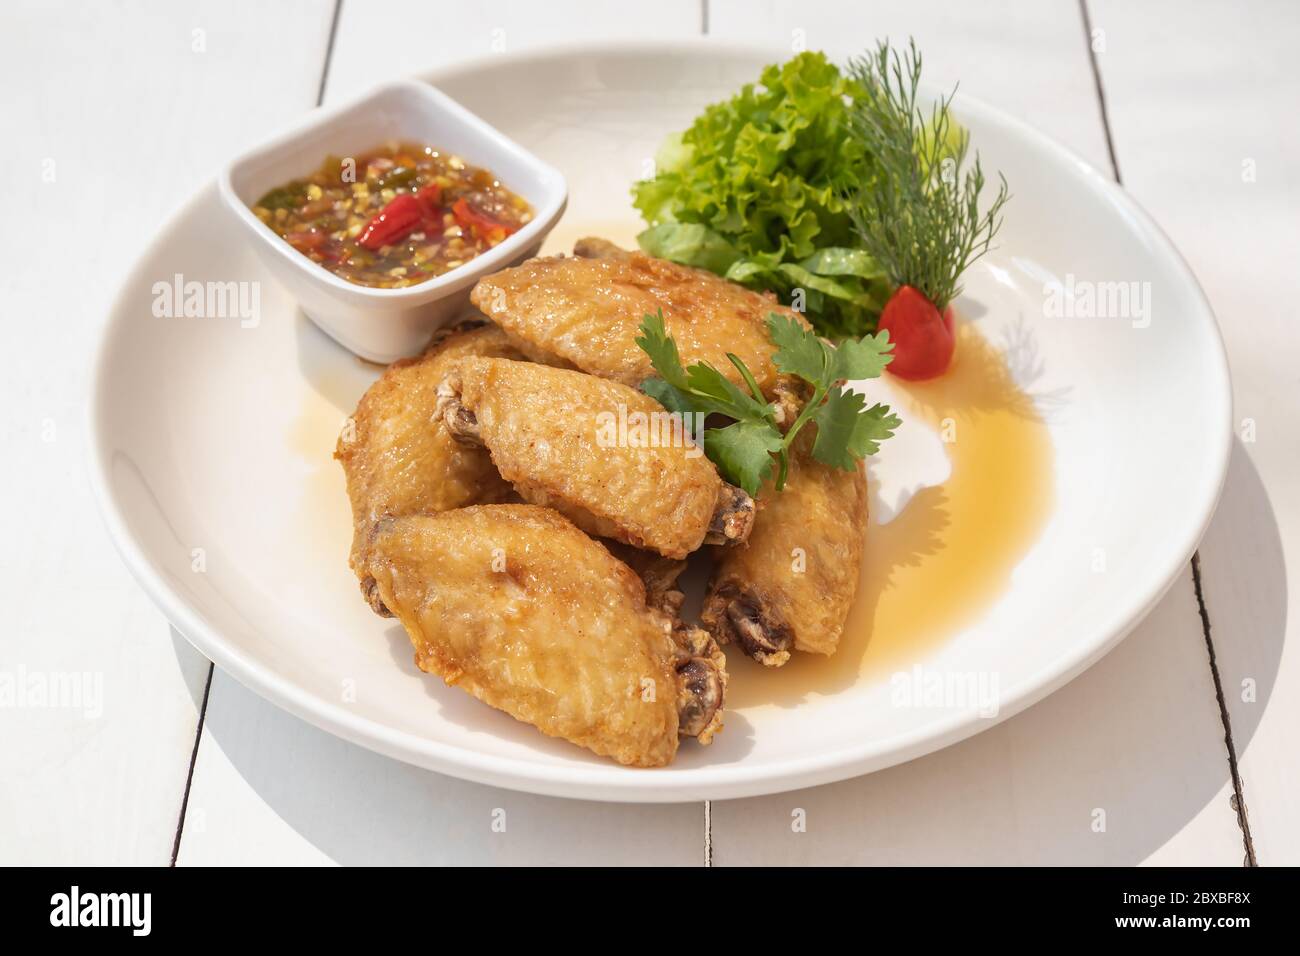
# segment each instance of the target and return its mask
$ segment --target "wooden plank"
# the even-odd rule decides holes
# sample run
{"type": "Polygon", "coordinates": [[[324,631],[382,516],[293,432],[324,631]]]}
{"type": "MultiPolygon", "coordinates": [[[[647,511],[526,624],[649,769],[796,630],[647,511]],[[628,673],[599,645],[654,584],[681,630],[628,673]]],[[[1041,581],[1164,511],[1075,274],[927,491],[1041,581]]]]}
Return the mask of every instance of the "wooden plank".
{"type": "Polygon", "coordinates": [[[382,0],[376,3],[344,3],[326,91],[326,102],[353,97],[385,79],[428,70],[452,62],[492,55],[508,55],[542,47],[598,40],[653,40],[699,35],[701,25],[701,0],[659,0],[649,16],[645,10],[630,11],[624,4],[558,0],[540,3],[529,0],[495,0],[457,7],[452,14],[444,5],[408,0],[382,0]]]}
{"type": "Polygon", "coordinates": [[[1105,138],[1075,0],[999,0],[977,4],[955,4],[941,0],[924,0],[904,4],[873,0],[809,3],[796,0],[753,2],[746,0],[708,0],[709,35],[726,40],[762,44],[778,50],[816,49],[841,62],[874,46],[877,38],[889,38],[893,44],[904,44],[911,35],[924,55],[924,82],[945,90],[959,83],[962,92],[1005,109],[1056,138],[1102,170],[1108,168],[1105,138]]]}
{"type": "Polygon", "coordinates": [[[0,35],[0,127],[11,132],[0,155],[8,227],[0,233],[0,286],[6,321],[0,324],[0,349],[11,358],[0,381],[0,441],[6,452],[0,494],[8,504],[7,547],[0,555],[0,672],[42,685],[75,674],[92,707],[0,707],[0,805],[6,824],[0,859],[5,864],[165,864],[169,862],[208,664],[172,631],[125,570],[102,529],[84,473],[87,356],[117,283],[168,212],[213,174],[228,155],[310,104],[316,93],[309,76],[323,53],[331,5],[320,1],[269,6],[248,1],[194,6],[54,3],[9,5],[0,35]]]}
{"type": "Polygon", "coordinates": [[[196,767],[178,865],[317,865],[697,865],[702,861],[703,811],[699,804],[648,806],[583,802],[536,796],[465,782],[430,772],[366,751],[298,720],[251,693],[220,671],[216,674],[196,767]]]}
{"type": "MultiPolygon", "coordinates": [[[[1214,694],[1189,571],[1149,619],[1107,659],[1053,697],[982,735],[914,763],[828,788],[711,805],[713,856],[719,866],[762,862],[955,863],[1238,863],[1242,845],[1233,817],[1214,694]],[[792,832],[793,812],[807,810],[808,832],[792,832]],[[1105,811],[1106,831],[1093,832],[1094,811],[1105,811]]],[[[1079,7],[1065,0],[1049,3],[1009,0],[991,5],[848,3],[816,5],[785,3],[752,4],[713,0],[709,6],[709,33],[728,39],[773,43],[797,40],[843,60],[886,34],[896,42],[913,34],[926,59],[926,80],[947,87],[960,78],[961,88],[1053,134],[1103,171],[1109,168],[1106,140],[1079,7]]],[[[1155,44],[1143,52],[1148,59],[1161,53],[1155,44]]]]}
{"type": "MultiPolygon", "coordinates": [[[[508,863],[697,864],[703,860],[703,808],[698,804],[653,807],[591,803],[531,796],[463,782],[383,758],[318,731],[263,702],[220,673],[213,685],[178,862],[182,864],[229,862],[508,863]],[[505,811],[506,832],[491,830],[496,810],[505,811]]],[[[447,60],[482,55],[498,40],[510,51],[582,39],[696,35],[700,27],[699,3],[674,1],[656,6],[655,16],[631,18],[617,5],[493,3],[458,8],[450,24],[446,7],[421,2],[344,4],[329,68],[326,99],[345,98],[391,76],[427,69],[447,60]]]]}
{"type": "Polygon", "coordinates": [[[1238,437],[1220,509],[1200,549],[1203,591],[1256,854],[1261,865],[1300,862],[1300,822],[1293,806],[1300,781],[1300,753],[1294,739],[1300,720],[1300,627],[1287,605],[1300,584],[1294,537],[1300,525],[1300,407],[1295,398],[1300,346],[1291,309],[1299,297],[1300,215],[1300,129],[1294,121],[1295,104],[1300,101],[1300,69],[1293,50],[1300,31],[1300,7],[1286,2],[1259,3],[1240,11],[1205,4],[1089,2],[1095,27],[1104,31],[1106,50],[1098,55],[1119,165],[1127,187],[1164,227],[1196,272],[1219,317],[1233,372],[1238,437]]]}

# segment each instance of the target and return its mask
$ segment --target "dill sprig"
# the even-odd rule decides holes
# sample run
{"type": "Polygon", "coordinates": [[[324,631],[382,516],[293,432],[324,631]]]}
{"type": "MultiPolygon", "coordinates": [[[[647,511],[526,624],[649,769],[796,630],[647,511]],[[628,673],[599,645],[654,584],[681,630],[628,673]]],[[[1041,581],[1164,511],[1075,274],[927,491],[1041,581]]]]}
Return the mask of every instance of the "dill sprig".
{"type": "Polygon", "coordinates": [[[1000,212],[1009,197],[1005,179],[999,174],[1000,186],[997,196],[982,216],[977,205],[985,180],[977,153],[968,171],[962,168],[969,142],[968,133],[951,119],[949,107],[956,90],[934,103],[928,121],[916,103],[923,59],[912,40],[903,57],[882,40],[874,53],[849,60],[850,75],[867,93],[850,109],[850,130],[876,159],[879,174],[854,192],[847,210],[866,251],[884,268],[895,285],[913,285],[941,311],[962,291],[958,280],[966,268],[987,252],[1001,224],[1000,212]]]}

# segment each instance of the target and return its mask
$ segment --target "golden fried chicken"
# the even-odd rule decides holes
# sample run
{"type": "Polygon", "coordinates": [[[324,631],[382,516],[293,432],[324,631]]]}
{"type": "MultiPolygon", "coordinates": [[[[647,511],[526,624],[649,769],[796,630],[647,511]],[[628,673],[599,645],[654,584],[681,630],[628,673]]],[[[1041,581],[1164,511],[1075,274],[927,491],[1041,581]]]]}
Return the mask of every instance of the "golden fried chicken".
{"type": "Polygon", "coordinates": [[[479,355],[521,357],[498,327],[474,322],[443,331],[419,357],[394,362],[366,392],[338,440],[335,455],[345,470],[355,529],[349,563],[360,580],[363,594],[376,612],[388,616],[374,594],[373,584],[364,569],[364,547],[374,523],[380,516],[442,511],[474,503],[503,501],[514,497],[512,487],[498,475],[485,451],[454,440],[435,411],[437,387],[457,358],[479,355]]]}
{"type": "Polygon", "coordinates": [[[627,765],[647,767],[669,764],[676,753],[679,735],[696,735],[706,744],[720,728],[725,683],[725,662],[713,639],[698,629],[674,628],[672,617],[646,605],[644,586],[636,574],[555,511],[531,505],[481,505],[437,514],[380,519],[372,532],[367,566],[384,604],[395,612],[413,643],[417,665],[517,719],[627,765]]]}
{"type": "Polygon", "coordinates": [[[586,258],[610,258],[624,260],[630,260],[633,254],[631,251],[622,248],[611,241],[598,237],[584,237],[576,241],[573,252],[575,256],[586,258]]]}
{"type": "MultiPolygon", "coordinates": [[[[675,634],[680,645],[687,650],[692,660],[679,668],[679,717],[684,727],[707,727],[710,719],[708,707],[713,695],[714,673],[719,674],[724,690],[726,682],[725,658],[711,634],[702,628],[685,624],[678,616],[686,596],[677,587],[677,580],[687,567],[686,561],[671,559],[615,541],[607,541],[606,546],[611,553],[640,576],[646,589],[646,600],[649,605],[673,617],[675,634]]],[[[703,736],[692,731],[682,731],[687,735],[703,736]]]]}
{"type": "Polygon", "coordinates": [[[793,317],[807,325],[801,316],[772,299],[707,272],[621,249],[603,239],[587,238],[577,244],[578,257],[538,257],[480,280],[471,294],[475,306],[510,334],[530,357],[555,356],[586,372],[635,387],[655,373],[648,357],[635,342],[644,316],[663,310],[666,332],[676,340],[684,365],[705,360],[743,388],[746,384],[726,355],[730,352],[742,359],[767,397],[781,402],[785,380],[775,369],[766,323],[770,312],[793,317]]]}
{"type": "Polygon", "coordinates": [[[720,643],[737,643],[748,655],[768,666],[780,666],[788,661],[791,649],[827,655],[835,651],[856,592],[867,520],[867,488],[860,466],[850,473],[812,460],[801,434],[784,490],[760,497],[760,509],[746,547],[720,551],[701,615],[702,622],[720,643]]]}
{"type": "Polygon", "coordinates": [[[670,416],[658,403],[632,388],[582,373],[500,358],[466,358],[454,365],[440,390],[444,419],[449,430],[470,442],[485,445],[499,473],[529,502],[558,509],[588,533],[621,541],[680,560],[704,543],[741,542],[747,536],[754,512],[753,500],[741,490],[723,482],[712,464],[684,430],[682,418],[670,416]]]}
{"type": "Polygon", "coordinates": [[[647,594],[647,603],[676,617],[685,599],[684,593],[676,587],[678,579],[688,566],[685,560],[668,558],[654,552],[642,549],[614,540],[607,539],[603,543],[612,554],[638,574],[645,586],[647,594]]]}

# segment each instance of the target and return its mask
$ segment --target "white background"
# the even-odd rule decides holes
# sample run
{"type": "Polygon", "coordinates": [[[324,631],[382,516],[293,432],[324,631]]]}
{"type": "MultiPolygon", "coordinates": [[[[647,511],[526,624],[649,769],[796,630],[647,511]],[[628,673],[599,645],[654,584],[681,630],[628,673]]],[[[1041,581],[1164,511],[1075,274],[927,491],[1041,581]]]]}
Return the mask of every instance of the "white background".
{"type": "Polygon", "coordinates": [[[0,669],[103,674],[104,714],[92,721],[76,710],[0,706],[0,863],[574,863],[720,865],[763,863],[1050,863],[1223,865],[1300,863],[1300,825],[1291,807],[1300,775],[1297,626],[1288,620],[1300,510],[1300,353],[1294,311],[1300,298],[1300,59],[1300,5],[1283,1],[1247,3],[1000,0],[994,3],[658,1],[652,5],[572,2],[162,2],[6,3],[0,16],[0,477],[0,669]],[[236,154],[318,103],[353,96],[377,81],[449,61],[582,39],[700,35],[786,47],[799,40],[841,59],[882,36],[918,38],[931,83],[953,83],[1043,129],[1122,182],[1167,230],[1205,286],[1222,325],[1232,365],[1239,432],[1223,501],[1199,554],[1148,620],[1101,663],[1044,702],[972,739],[929,757],[854,781],[766,798],[676,806],[609,805],[536,797],[461,782],[378,757],[291,718],[212,669],[162,618],[120,565],[89,499],[83,421],[89,356],[117,281],[166,216],[236,154]],[[509,819],[504,834],[491,827],[497,809],[509,819]]]}

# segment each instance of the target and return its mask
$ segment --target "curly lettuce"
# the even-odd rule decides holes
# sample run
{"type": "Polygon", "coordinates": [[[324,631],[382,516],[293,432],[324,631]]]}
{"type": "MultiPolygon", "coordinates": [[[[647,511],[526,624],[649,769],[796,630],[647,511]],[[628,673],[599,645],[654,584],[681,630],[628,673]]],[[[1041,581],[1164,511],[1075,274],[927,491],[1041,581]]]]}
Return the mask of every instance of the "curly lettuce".
{"type": "Polygon", "coordinates": [[[730,100],[707,107],[686,132],[668,137],[656,157],[656,176],[633,185],[634,204],[649,225],[637,241],[649,254],[712,271],[754,289],[775,291],[782,300],[802,310],[820,333],[835,340],[871,332],[892,288],[883,270],[860,246],[846,207],[846,198],[877,176],[875,161],[849,129],[849,107],[866,93],[820,53],[808,52],[764,69],[757,84],[747,84],[730,100]]]}

